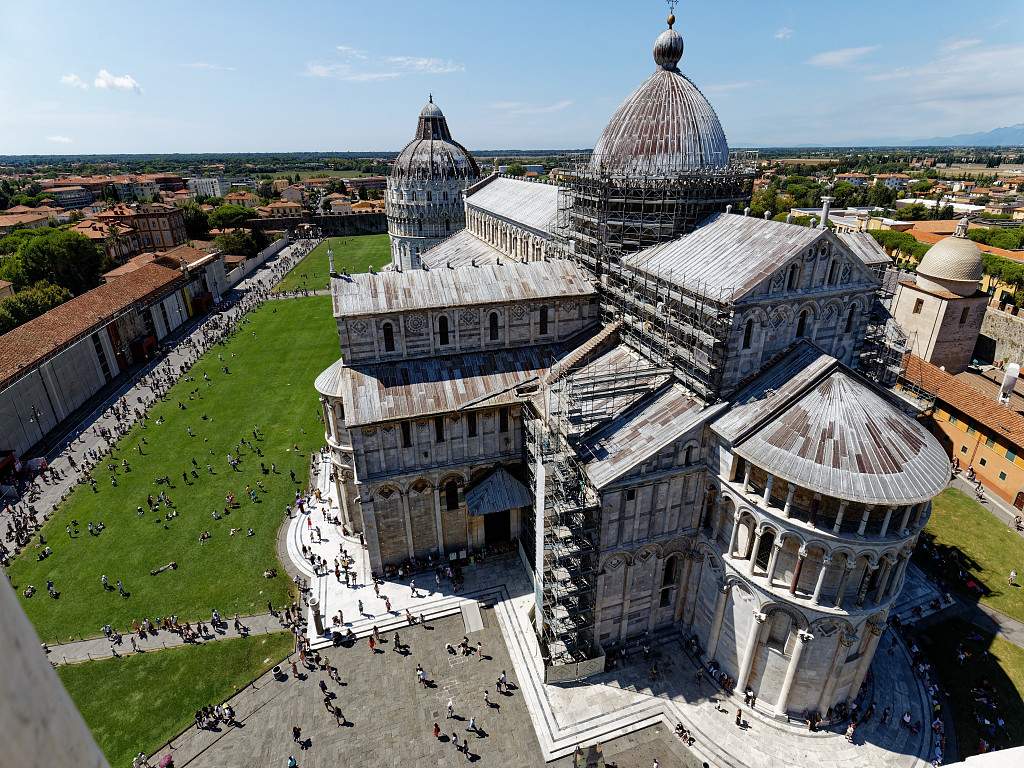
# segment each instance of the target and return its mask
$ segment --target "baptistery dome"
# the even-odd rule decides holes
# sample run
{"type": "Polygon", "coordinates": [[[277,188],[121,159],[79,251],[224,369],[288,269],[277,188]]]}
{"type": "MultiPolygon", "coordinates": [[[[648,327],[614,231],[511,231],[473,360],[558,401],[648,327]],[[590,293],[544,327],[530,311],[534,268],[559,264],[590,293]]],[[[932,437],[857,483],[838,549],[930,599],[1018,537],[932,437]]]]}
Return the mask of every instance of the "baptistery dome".
{"type": "Polygon", "coordinates": [[[475,179],[479,177],[478,165],[467,149],[453,139],[442,111],[432,100],[432,95],[420,113],[415,136],[400,153],[392,169],[392,177],[398,179],[409,177],[422,178],[444,178],[475,179]]]}
{"type": "Polygon", "coordinates": [[[653,53],[657,67],[654,73],[621,104],[608,123],[595,147],[590,166],[594,172],[626,176],[668,176],[705,169],[721,169],[729,164],[729,147],[720,122],[713,108],[694,83],[677,69],[684,49],[683,38],[672,28],[675,16],[669,16],[669,27],[655,41],[653,53]]]}

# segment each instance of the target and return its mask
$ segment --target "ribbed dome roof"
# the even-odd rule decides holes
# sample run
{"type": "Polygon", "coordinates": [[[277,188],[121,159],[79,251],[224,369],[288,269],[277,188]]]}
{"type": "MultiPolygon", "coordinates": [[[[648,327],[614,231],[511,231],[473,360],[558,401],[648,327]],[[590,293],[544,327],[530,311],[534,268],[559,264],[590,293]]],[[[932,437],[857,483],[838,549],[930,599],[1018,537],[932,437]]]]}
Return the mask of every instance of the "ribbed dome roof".
{"type": "Polygon", "coordinates": [[[980,249],[975,242],[966,238],[954,235],[945,238],[934,245],[926,252],[917,268],[918,274],[928,278],[947,281],[977,283],[982,279],[983,271],[980,249]]]}
{"type": "Polygon", "coordinates": [[[464,147],[453,139],[442,111],[432,100],[432,96],[420,112],[415,138],[399,153],[391,173],[392,178],[400,179],[410,177],[428,179],[462,178],[475,180],[480,174],[476,161],[464,147]]]}
{"type": "Polygon", "coordinates": [[[626,99],[611,118],[595,147],[590,166],[593,172],[632,176],[642,175],[669,176],[682,172],[728,166],[729,147],[720,122],[713,108],[694,83],[681,73],[677,66],[684,49],[683,38],[671,27],[675,17],[669,17],[669,27],[655,41],[653,53],[657,68],[650,78],[626,99]]]}

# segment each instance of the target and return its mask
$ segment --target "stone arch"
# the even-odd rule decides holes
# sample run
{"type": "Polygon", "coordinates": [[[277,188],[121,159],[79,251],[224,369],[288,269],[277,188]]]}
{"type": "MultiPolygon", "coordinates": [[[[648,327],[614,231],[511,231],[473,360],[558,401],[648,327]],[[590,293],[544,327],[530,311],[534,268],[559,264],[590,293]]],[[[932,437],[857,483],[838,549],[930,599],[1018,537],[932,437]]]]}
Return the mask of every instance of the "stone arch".
{"type": "Polygon", "coordinates": [[[618,570],[621,567],[631,565],[633,561],[633,557],[631,553],[627,551],[617,551],[607,554],[604,558],[599,569],[599,574],[605,574],[609,572],[618,570]]]}
{"type": "Polygon", "coordinates": [[[818,328],[818,320],[820,316],[820,310],[816,301],[809,300],[798,306],[794,314],[794,330],[795,338],[804,338],[812,340],[816,337],[818,328]]]}
{"type": "Polygon", "coordinates": [[[847,618],[840,616],[825,616],[818,618],[811,622],[808,630],[817,637],[830,637],[837,631],[851,635],[856,633],[854,626],[847,618]],[[828,629],[828,625],[835,625],[833,629],[828,629]]]}
{"type": "Polygon", "coordinates": [[[422,476],[406,482],[404,492],[409,493],[413,492],[420,493],[424,493],[433,490],[434,485],[428,477],[422,477],[422,476]]]}

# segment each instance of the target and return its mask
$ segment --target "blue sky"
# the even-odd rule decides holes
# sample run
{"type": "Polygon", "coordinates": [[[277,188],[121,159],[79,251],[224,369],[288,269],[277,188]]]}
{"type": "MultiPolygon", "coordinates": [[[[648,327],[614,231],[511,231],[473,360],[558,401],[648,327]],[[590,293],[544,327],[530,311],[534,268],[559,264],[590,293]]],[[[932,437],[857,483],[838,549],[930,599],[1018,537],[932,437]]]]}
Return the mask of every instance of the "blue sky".
{"type": "MultiPolygon", "coordinates": [[[[222,0],[158,2],[0,1],[0,154],[44,153],[397,150],[410,138],[418,111],[432,90],[457,138],[471,148],[590,148],[617,104],[652,71],[651,42],[664,27],[665,5],[661,0],[521,0],[499,3],[440,0],[240,2],[222,0]]],[[[850,143],[947,135],[1024,122],[1024,0],[962,3],[949,0],[773,1],[685,2],[675,12],[687,48],[680,68],[703,89],[719,113],[732,146],[850,143]]]]}

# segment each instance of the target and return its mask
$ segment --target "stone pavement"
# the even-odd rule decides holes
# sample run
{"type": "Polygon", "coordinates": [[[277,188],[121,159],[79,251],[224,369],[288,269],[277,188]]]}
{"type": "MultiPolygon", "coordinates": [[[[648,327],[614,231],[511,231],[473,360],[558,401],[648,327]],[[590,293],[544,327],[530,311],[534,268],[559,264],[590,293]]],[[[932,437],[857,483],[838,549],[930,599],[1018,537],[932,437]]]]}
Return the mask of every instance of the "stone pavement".
{"type": "MultiPolygon", "coordinates": [[[[134,373],[74,425],[70,426],[64,436],[47,458],[50,465],[64,476],[59,480],[46,483],[38,477],[34,482],[40,493],[32,504],[40,515],[48,514],[78,483],[80,474],[69,465],[68,456],[72,456],[82,465],[88,450],[95,449],[105,452],[108,444],[93,431],[92,427],[106,427],[113,430],[117,421],[107,410],[114,402],[122,398],[134,405],[138,402],[151,403],[156,393],[138,381],[157,366],[167,362],[175,369],[182,364],[190,364],[196,359],[193,350],[183,344],[186,339],[200,340],[208,321],[218,315],[208,315],[199,321],[187,326],[184,333],[172,339],[174,345],[166,355],[156,358],[134,373]]],[[[282,250],[279,255],[267,262],[269,268],[257,270],[232,290],[231,298],[236,299],[253,290],[273,287],[301,258],[295,252],[295,248],[306,241],[298,241],[282,250]]],[[[242,314],[241,308],[237,303],[221,315],[232,318],[242,314]]],[[[0,527],[5,527],[7,521],[3,506],[0,506],[0,527]]]]}
{"type": "Polygon", "coordinates": [[[461,618],[456,616],[400,631],[402,645],[408,644],[407,654],[395,652],[391,633],[373,654],[366,641],[322,652],[338,668],[343,685],[334,684],[323,672],[314,671],[304,680],[291,679],[290,668],[282,681],[268,673],[231,700],[242,726],[217,732],[190,730],[152,758],[153,764],[170,751],[177,767],[244,768],[267,766],[283,768],[289,755],[295,755],[301,768],[334,768],[339,765],[380,766],[454,766],[468,762],[447,739],[453,730],[470,744],[471,760],[485,765],[514,767],[542,765],[543,761],[521,691],[517,689],[499,696],[493,686],[503,670],[516,682],[493,610],[483,610],[484,629],[469,635],[470,643],[483,642],[483,659],[448,654],[444,643],[458,644],[466,632],[461,618]],[[335,702],[351,725],[338,725],[334,716],[326,711],[318,684],[322,679],[337,696],[335,702]],[[421,688],[416,677],[416,665],[421,663],[434,687],[421,688]],[[292,726],[300,726],[307,749],[292,741],[292,726]],[[445,735],[443,741],[432,738],[432,723],[439,722],[445,735]],[[456,720],[444,717],[448,697],[453,698],[456,720]],[[467,732],[468,717],[475,717],[479,732],[467,732]],[[497,708],[487,708],[482,698],[486,689],[497,708]]]}
{"type": "MultiPolygon", "coordinates": [[[[61,644],[51,644],[47,646],[48,659],[56,666],[100,659],[132,655],[137,652],[132,650],[132,636],[140,653],[151,652],[186,645],[179,634],[161,629],[157,634],[141,639],[137,636],[124,635],[121,645],[116,647],[104,637],[90,639],[61,644]]],[[[224,617],[227,621],[227,627],[221,627],[211,635],[192,644],[200,644],[238,637],[273,633],[282,631],[286,626],[279,616],[268,614],[239,617],[244,631],[236,632],[233,625],[233,617],[224,617]]]]}

